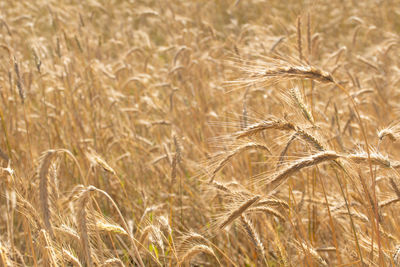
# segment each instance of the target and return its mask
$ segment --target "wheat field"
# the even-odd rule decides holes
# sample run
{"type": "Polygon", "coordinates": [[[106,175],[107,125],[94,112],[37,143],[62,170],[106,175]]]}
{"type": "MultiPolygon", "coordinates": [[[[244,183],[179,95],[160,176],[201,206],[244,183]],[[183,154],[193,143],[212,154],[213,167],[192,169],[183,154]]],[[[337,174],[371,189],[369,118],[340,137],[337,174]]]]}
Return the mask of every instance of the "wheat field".
{"type": "Polygon", "coordinates": [[[0,210],[0,266],[400,266],[400,151],[400,60],[400,1],[302,1],[220,0],[216,1],[152,0],[56,0],[21,1],[3,0],[0,4],[0,210]]]}

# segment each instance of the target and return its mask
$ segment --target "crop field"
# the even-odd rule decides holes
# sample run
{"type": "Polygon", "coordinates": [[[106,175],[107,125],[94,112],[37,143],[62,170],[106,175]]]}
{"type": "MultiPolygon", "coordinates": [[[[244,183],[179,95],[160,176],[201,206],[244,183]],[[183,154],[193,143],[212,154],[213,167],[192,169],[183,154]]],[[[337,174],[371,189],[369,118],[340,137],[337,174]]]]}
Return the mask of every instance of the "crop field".
{"type": "Polygon", "coordinates": [[[325,266],[400,266],[400,2],[377,0],[360,1],[202,0],[47,0],[29,1],[1,0],[0,8],[0,266],[325,266]]]}

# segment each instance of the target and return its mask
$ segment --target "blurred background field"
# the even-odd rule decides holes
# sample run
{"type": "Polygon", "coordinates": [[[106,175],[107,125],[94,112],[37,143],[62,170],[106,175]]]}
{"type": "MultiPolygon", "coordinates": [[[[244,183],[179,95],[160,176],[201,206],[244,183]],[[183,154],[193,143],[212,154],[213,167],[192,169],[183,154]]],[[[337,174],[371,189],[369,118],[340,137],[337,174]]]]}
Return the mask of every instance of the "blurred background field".
{"type": "Polygon", "coordinates": [[[399,147],[399,63],[400,1],[227,1],[141,1],[137,0],[85,1],[5,1],[0,1],[0,145],[1,183],[0,265],[5,266],[386,266],[399,266],[399,243],[400,158],[399,147]]]}

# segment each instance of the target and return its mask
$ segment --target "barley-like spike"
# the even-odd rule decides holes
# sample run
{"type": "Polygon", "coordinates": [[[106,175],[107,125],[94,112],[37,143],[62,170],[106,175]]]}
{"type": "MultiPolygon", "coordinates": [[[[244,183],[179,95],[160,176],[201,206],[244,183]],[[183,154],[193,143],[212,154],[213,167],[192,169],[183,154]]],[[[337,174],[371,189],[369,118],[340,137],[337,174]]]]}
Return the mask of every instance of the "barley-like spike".
{"type": "Polygon", "coordinates": [[[89,200],[89,195],[90,191],[86,188],[81,194],[78,200],[77,205],[78,214],[77,215],[77,221],[78,229],[82,246],[85,257],[86,263],[88,266],[92,266],[92,262],[91,249],[89,239],[87,223],[87,216],[86,207],[89,200]]]}
{"type": "Polygon", "coordinates": [[[217,189],[226,193],[232,193],[231,190],[222,183],[215,181],[214,181],[210,184],[217,189]]]}
{"type": "Polygon", "coordinates": [[[20,75],[19,66],[17,61],[15,57],[14,58],[14,70],[16,74],[17,77],[17,81],[16,81],[19,94],[19,95],[21,99],[22,104],[24,104],[25,96],[25,94],[22,85],[22,80],[20,75]]]}
{"type": "Polygon", "coordinates": [[[382,208],[398,202],[400,201],[400,198],[396,197],[397,198],[393,198],[391,199],[385,200],[379,203],[379,207],[382,208]]]}
{"type": "Polygon", "coordinates": [[[301,25],[301,16],[298,16],[297,21],[297,41],[298,47],[299,59],[300,61],[303,60],[302,46],[302,42],[301,25]]]}
{"type": "Polygon", "coordinates": [[[289,148],[289,147],[291,144],[295,139],[298,134],[299,133],[294,133],[289,139],[284,148],[280,154],[276,169],[277,170],[279,169],[283,162],[283,160],[289,148]]]}
{"type": "Polygon", "coordinates": [[[42,243],[42,245],[40,246],[45,256],[47,262],[51,264],[50,265],[54,266],[58,266],[58,263],[56,254],[53,243],[49,235],[46,230],[42,229],[39,233],[39,236],[42,243]]]}
{"type": "Polygon", "coordinates": [[[305,65],[306,66],[295,66],[279,67],[265,70],[261,75],[257,74],[260,78],[275,78],[279,77],[292,79],[293,78],[299,78],[315,80],[324,83],[333,83],[335,82],[331,74],[327,72],[321,70],[314,67],[305,65]]]}
{"type": "Polygon", "coordinates": [[[260,206],[275,206],[282,207],[286,209],[290,208],[289,207],[288,203],[285,201],[280,199],[274,198],[269,198],[267,199],[263,199],[257,202],[255,206],[259,207],[260,206]]]}
{"type": "Polygon", "coordinates": [[[310,123],[314,125],[315,124],[313,116],[311,112],[304,102],[304,100],[300,93],[299,89],[297,87],[293,87],[290,91],[290,95],[295,103],[300,109],[301,110],[303,115],[310,123]]]}
{"type": "Polygon", "coordinates": [[[68,259],[68,263],[69,261],[73,266],[78,267],[82,267],[82,265],[77,257],[76,257],[72,254],[73,253],[65,249],[62,249],[63,256],[64,256],[67,261],[68,259]]]}
{"type": "Polygon", "coordinates": [[[142,231],[141,235],[139,239],[139,243],[143,245],[146,240],[146,239],[151,232],[154,231],[154,226],[150,224],[151,225],[146,226],[142,231]]]}
{"type": "Polygon", "coordinates": [[[219,162],[217,166],[213,171],[210,178],[209,183],[212,183],[218,171],[222,169],[231,158],[236,155],[243,151],[250,149],[256,148],[257,149],[267,150],[270,154],[271,152],[268,147],[262,144],[257,143],[253,142],[248,142],[250,143],[247,143],[238,147],[232,151],[223,159],[219,162]]]}
{"type": "Polygon", "coordinates": [[[270,189],[270,190],[274,190],[282,184],[289,176],[306,167],[309,167],[326,161],[330,161],[339,158],[339,156],[336,152],[330,151],[324,151],[302,159],[296,161],[270,179],[267,185],[270,189]]]}
{"type": "Polygon", "coordinates": [[[264,205],[265,206],[259,206],[248,209],[248,212],[252,213],[253,212],[262,212],[266,214],[275,216],[275,217],[279,218],[280,221],[283,222],[285,221],[285,217],[279,212],[272,208],[264,205]]]}
{"type": "Polygon", "coordinates": [[[48,174],[52,158],[56,155],[56,150],[48,150],[41,156],[40,160],[40,164],[38,170],[38,174],[40,182],[39,188],[40,194],[40,200],[43,219],[45,225],[50,234],[53,235],[53,231],[50,219],[51,214],[50,213],[49,203],[48,182],[48,174]]]}
{"type": "Polygon", "coordinates": [[[245,129],[236,133],[235,135],[237,140],[245,137],[250,137],[265,130],[271,129],[288,130],[295,130],[295,126],[292,123],[284,121],[278,120],[271,120],[269,121],[265,121],[251,125],[245,129]]]}
{"type": "Polygon", "coordinates": [[[174,153],[173,160],[172,160],[171,177],[171,185],[175,182],[177,173],[177,161],[178,161],[177,157],[178,157],[177,153],[174,153]]]}
{"type": "Polygon", "coordinates": [[[390,177],[390,183],[392,187],[398,198],[400,198],[400,190],[397,185],[393,178],[394,177],[390,177]]]}
{"type": "Polygon", "coordinates": [[[260,196],[257,195],[245,202],[238,208],[231,213],[220,225],[219,228],[222,229],[238,217],[252,205],[260,199],[260,196]]]}
{"type": "Polygon", "coordinates": [[[314,260],[320,264],[322,266],[328,266],[327,262],[323,259],[313,247],[304,242],[301,243],[303,243],[303,247],[305,247],[308,251],[314,260]]]}
{"type": "Polygon", "coordinates": [[[395,251],[393,255],[393,261],[394,259],[395,266],[399,266],[400,264],[400,245],[397,245],[395,251]]]}
{"type": "MultiPolygon", "coordinates": [[[[380,154],[375,153],[371,153],[369,158],[370,158],[372,164],[381,166],[387,168],[393,167],[394,168],[398,167],[399,162],[398,164],[397,162],[392,162],[387,158],[380,154]]],[[[347,159],[352,161],[356,163],[368,163],[368,155],[365,153],[358,153],[356,154],[351,154],[347,155],[347,159]]]]}
{"type": "Polygon", "coordinates": [[[243,214],[239,217],[241,217],[242,224],[246,232],[254,244],[256,248],[258,253],[263,257],[265,256],[265,252],[263,243],[262,243],[260,238],[257,232],[256,232],[252,223],[246,215],[243,214]]]}
{"type": "Polygon", "coordinates": [[[320,151],[324,151],[325,149],[323,145],[319,142],[319,140],[312,135],[307,132],[303,130],[298,127],[296,129],[298,135],[304,140],[310,144],[315,148],[320,151]]]}

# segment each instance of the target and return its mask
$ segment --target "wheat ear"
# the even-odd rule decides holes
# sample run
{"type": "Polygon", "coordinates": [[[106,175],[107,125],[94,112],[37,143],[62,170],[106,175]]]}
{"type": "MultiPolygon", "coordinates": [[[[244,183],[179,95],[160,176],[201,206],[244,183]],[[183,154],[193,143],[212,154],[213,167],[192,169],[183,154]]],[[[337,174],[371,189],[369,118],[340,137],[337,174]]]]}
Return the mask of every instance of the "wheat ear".
{"type": "Polygon", "coordinates": [[[144,267],[144,264],[142,259],[135,242],[138,240],[135,240],[132,234],[129,229],[128,225],[122,214],[120,210],[115,202],[108,193],[104,191],[93,186],[89,186],[88,189],[90,191],[96,191],[100,193],[106,197],[110,202],[117,212],[122,222],[123,227],[130,238],[133,248],[135,254],[134,256],[135,260],[139,265],[144,267]]]}
{"type": "Polygon", "coordinates": [[[299,89],[296,87],[292,87],[294,88],[290,89],[290,95],[292,98],[294,102],[299,108],[302,112],[304,117],[312,124],[314,125],[315,123],[314,118],[311,112],[305,103],[303,98],[300,93],[299,89]]]}
{"type": "Polygon", "coordinates": [[[39,234],[40,238],[43,243],[41,247],[45,256],[47,262],[52,263],[51,265],[54,266],[58,266],[57,260],[56,253],[54,250],[54,248],[51,240],[49,235],[46,230],[42,229],[39,234]]]}
{"type": "Polygon", "coordinates": [[[87,223],[87,216],[86,207],[88,203],[90,194],[90,191],[86,188],[81,194],[77,202],[77,211],[78,209],[77,218],[77,224],[80,238],[87,266],[92,266],[91,248],[90,248],[88,232],[87,223]]]}
{"type": "Polygon", "coordinates": [[[245,202],[235,210],[220,224],[219,228],[222,229],[238,217],[246,210],[252,205],[260,199],[260,196],[257,195],[245,202]]]}
{"type": "Polygon", "coordinates": [[[289,206],[287,202],[283,200],[275,198],[269,198],[267,199],[263,199],[257,202],[255,206],[257,207],[262,206],[277,206],[282,207],[286,209],[289,209],[289,206]]]}
{"type": "Polygon", "coordinates": [[[261,79],[261,83],[264,79],[277,78],[286,78],[291,79],[295,78],[315,80],[324,83],[333,83],[335,82],[331,74],[319,69],[312,66],[304,65],[296,66],[277,67],[265,70],[264,71],[253,76],[261,79]]]}
{"type": "Polygon", "coordinates": [[[281,151],[276,168],[277,171],[283,163],[283,160],[292,142],[296,139],[297,133],[294,133],[289,139],[282,151],[281,151]]]}
{"type": "Polygon", "coordinates": [[[285,221],[285,217],[279,212],[272,208],[267,206],[259,206],[248,209],[248,211],[249,213],[262,212],[266,214],[267,215],[272,215],[278,218],[279,218],[280,221],[283,222],[285,221]]]}
{"type": "Polygon", "coordinates": [[[324,260],[312,246],[310,246],[304,242],[301,243],[303,243],[303,247],[305,247],[310,254],[314,260],[320,264],[320,266],[328,266],[327,262],[324,260]]]}
{"type": "Polygon", "coordinates": [[[48,173],[52,158],[56,155],[56,150],[49,150],[42,154],[40,159],[40,163],[38,171],[38,174],[40,182],[39,187],[41,208],[44,222],[46,228],[52,236],[53,235],[53,231],[50,219],[51,214],[50,213],[49,203],[48,182],[48,173]]]}
{"type": "Polygon", "coordinates": [[[393,198],[391,199],[385,200],[379,203],[379,207],[382,208],[398,202],[400,201],[400,198],[396,197],[397,198],[393,198]]]}
{"type": "Polygon", "coordinates": [[[280,120],[268,120],[270,121],[265,121],[251,125],[245,129],[234,134],[236,137],[236,139],[240,139],[246,137],[250,137],[261,132],[269,129],[288,130],[295,130],[295,125],[289,122],[280,120]]]}
{"type": "Polygon", "coordinates": [[[399,266],[400,264],[400,245],[397,245],[395,249],[395,251],[393,255],[393,259],[395,264],[395,266],[399,266]]]}
{"type": "Polygon", "coordinates": [[[76,257],[72,254],[73,253],[65,249],[62,249],[63,258],[64,256],[65,258],[65,259],[69,261],[73,266],[78,267],[82,267],[82,265],[77,257],[76,257]]]}
{"type": "MultiPolygon", "coordinates": [[[[275,129],[285,131],[296,131],[295,136],[292,135],[290,141],[291,143],[296,136],[298,136],[318,150],[321,151],[325,150],[321,142],[315,137],[306,131],[295,125],[293,123],[281,120],[272,120],[268,121],[265,121],[251,125],[245,129],[234,134],[237,140],[246,137],[250,137],[268,129],[275,129]]],[[[290,142],[281,154],[285,154],[287,149],[290,144],[290,142]]]]}
{"type": "Polygon", "coordinates": [[[252,142],[248,142],[250,143],[247,143],[238,147],[232,151],[223,159],[219,162],[217,166],[213,171],[210,178],[209,183],[212,183],[218,171],[222,169],[231,158],[237,154],[238,154],[243,151],[255,148],[258,149],[267,150],[270,154],[270,151],[268,147],[262,144],[252,142]]]}
{"type": "Polygon", "coordinates": [[[393,189],[396,194],[397,197],[400,198],[400,191],[396,183],[393,178],[392,176],[390,179],[390,183],[393,189]]]}
{"type": "Polygon", "coordinates": [[[298,16],[297,21],[297,42],[298,46],[299,60],[301,61],[303,60],[302,45],[302,41],[301,24],[301,16],[298,16]]]}
{"type": "MultiPolygon", "coordinates": [[[[370,155],[370,160],[371,164],[377,165],[380,166],[387,168],[393,167],[394,168],[398,168],[400,163],[398,162],[392,162],[387,158],[380,154],[372,153],[370,155]]],[[[346,156],[347,159],[359,164],[360,163],[368,163],[368,155],[365,153],[358,153],[356,154],[350,154],[346,156]]]]}
{"type": "Polygon", "coordinates": [[[265,254],[264,246],[257,232],[256,232],[252,223],[248,217],[246,215],[242,214],[241,217],[242,224],[246,232],[254,244],[256,248],[259,255],[264,258],[265,254]]]}
{"type": "Polygon", "coordinates": [[[273,190],[280,186],[289,176],[293,174],[306,167],[309,167],[326,161],[330,161],[339,158],[339,156],[336,152],[330,151],[324,151],[313,155],[296,161],[280,172],[273,177],[267,184],[271,190],[273,190]]]}

